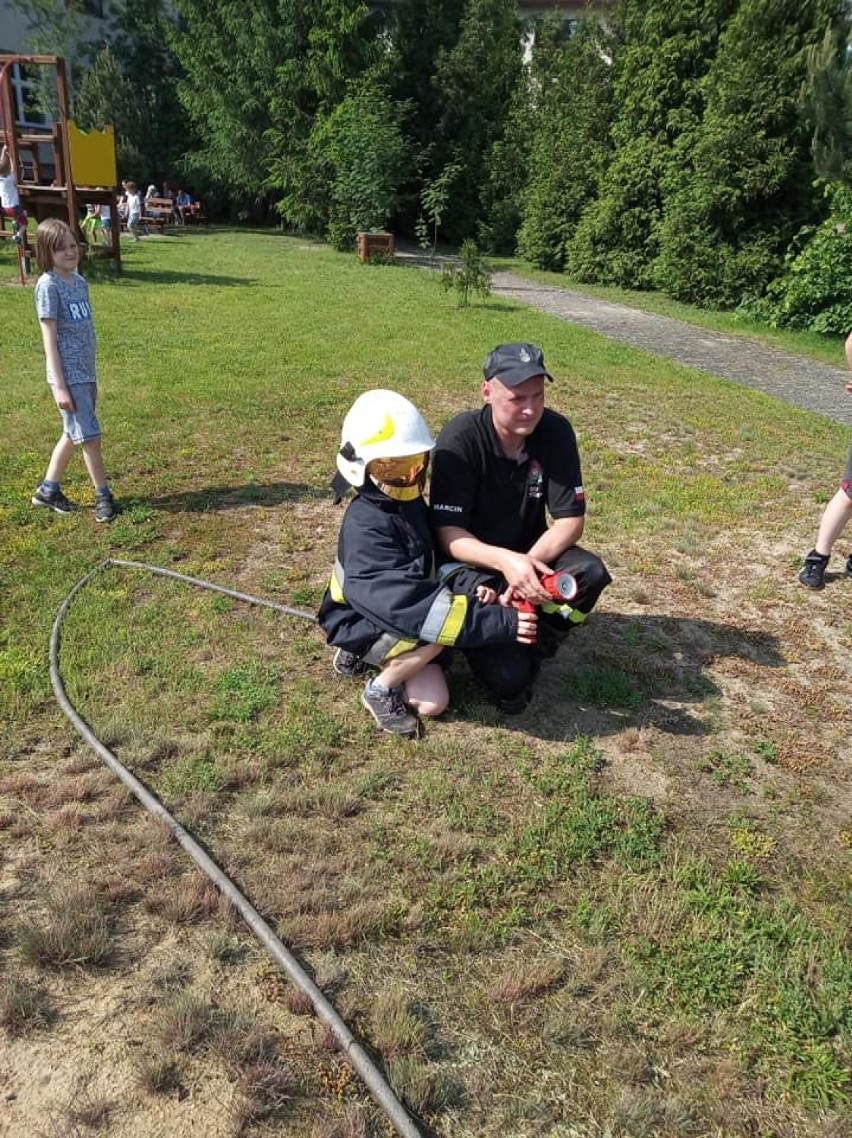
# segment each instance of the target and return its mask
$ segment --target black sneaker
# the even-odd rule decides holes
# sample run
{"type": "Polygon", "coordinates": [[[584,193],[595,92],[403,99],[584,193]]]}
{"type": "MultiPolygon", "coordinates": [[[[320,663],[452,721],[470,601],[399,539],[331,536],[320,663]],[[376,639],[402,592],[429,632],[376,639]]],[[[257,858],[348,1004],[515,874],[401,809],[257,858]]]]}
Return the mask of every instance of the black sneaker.
{"type": "Polygon", "coordinates": [[[68,500],[60,490],[51,493],[45,492],[40,486],[30,500],[34,506],[49,508],[60,514],[66,515],[75,512],[78,508],[75,504],[68,500]]]}
{"type": "Polygon", "coordinates": [[[852,554],[850,554],[848,559],[846,563],[846,573],[850,576],[852,576],[852,554]]]}
{"type": "Polygon", "coordinates": [[[825,572],[829,561],[829,557],[821,555],[813,549],[804,559],[804,565],[799,575],[799,581],[806,586],[814,590],[822,590],[825,585],[825,572]]]}
{"type": "Polygon", "coordinates": [[[417,732],[419,722],[417,716],[411,712],[404,700],[402,687],[391,688],[386,691],[376,690],[371,680],[364,688],[361,698],[362,703],[371,714],[379,727],[387,732],[399,735],[411,735],[417,732]]]}
{"type": "Polygon", "coordinates": [[[111,493],[97,494],[95,506],[95,520],[98,522],[108,522],[113,520],[116,515],[116,510],[114,500],[111,493]]]}
{"type": "Polygon", "coordinates": [[[333,655],[332,664],[333,669],[338,675],[349,678],[356,678],[363,677],[367,672],[367,664],[354,654],[338,647],[333,655]]]}

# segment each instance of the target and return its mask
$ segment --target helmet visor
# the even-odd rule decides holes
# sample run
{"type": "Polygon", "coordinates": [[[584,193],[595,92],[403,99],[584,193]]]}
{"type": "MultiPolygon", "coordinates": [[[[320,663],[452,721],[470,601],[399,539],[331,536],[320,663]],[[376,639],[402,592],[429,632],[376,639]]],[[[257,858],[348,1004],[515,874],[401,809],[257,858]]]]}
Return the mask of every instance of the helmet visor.
{"type": "Polygon", "coordinates": [[[368,468],[371,477],[379,484],[396,487],[407,487],[420,484],[428,466],[429,458],[429,452],[422,452],[417,454],[398,458],[375,459],[370,462],[368,468]]]}

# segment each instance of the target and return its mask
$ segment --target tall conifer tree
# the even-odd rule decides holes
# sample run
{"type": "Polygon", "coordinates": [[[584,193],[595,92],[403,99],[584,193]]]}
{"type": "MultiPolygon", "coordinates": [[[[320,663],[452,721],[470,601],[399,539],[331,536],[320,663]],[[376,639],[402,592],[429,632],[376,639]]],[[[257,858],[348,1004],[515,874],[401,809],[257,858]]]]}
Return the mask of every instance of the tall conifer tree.
{"type": "Polygon", "coordinates": [[[822,201],[812,187],[814,172],[807,121],[801,112],[800,93],[807,74],[807,48],[823,40],[827,28],[841,18],[845,5],[837,0],[742,0],[726,26],[705,83],[706,108],[691,151],[689,175],[668,202],[653,279],[678,299],[734,306],[749,292],[760,292],[781,269],[785,252],[800,226],[816,217],[822,201]]]}
{"type": "Polygon", "coordinates": [[[610,157],[610,130],[613,110],[612,93],[612,31],[596,19],[585,19],[567,42],[559,43],[552,25],[541,28],[534,50],[534,74],[535,126],[529,162],[529,178],[522,197],[523,220],[518,236],[519,252],[540,268],[562,270],[567,247],[586,205],[593,199],[610,157]]]}
{"type": "Polygon", "coordinates": [[[585,212],[568,246],[568,270],[581,278],[634,287],[650,287],[653,281],[651,267],[657,254],[665,195],[678,159],[676,143],[682,133],[693,130],[702,112],[701,78],[715,51],[722,20],[735,0],[683,0],[675,5],[669,0],[624,0],[617,10],[623,30],[623,40],[615,55],[614,97],[616,112],[612,133],[614,155],[600,185],[598,198],[585,212]]]}

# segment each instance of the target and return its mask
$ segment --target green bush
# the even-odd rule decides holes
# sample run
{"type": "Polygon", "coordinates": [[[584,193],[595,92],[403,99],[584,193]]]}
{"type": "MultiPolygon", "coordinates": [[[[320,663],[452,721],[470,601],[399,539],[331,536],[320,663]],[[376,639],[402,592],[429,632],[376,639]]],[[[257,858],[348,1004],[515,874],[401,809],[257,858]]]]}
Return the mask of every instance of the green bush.
{"type": "Polygon", "coordinates": [[[486,298],[491,293],[491,271],[485,264],[476,243],[472,239],[468,239],[462,244],[460,252],[461,265],[445,265],[442,273],[441,284],[446,291],[455,291],[457,298],[457,307],[467,307],[471,291],[486,298]]]}
{"type": "Polygon", "coordinates": [[[829,215],[821,225],[804,229],[788,256],[785,274],[769,287],[764,310],[772,325],[811,330],[820,333],[846,335],[852,327],[852,188],[833,182],[824,188],[829,205],[829,215]]]}

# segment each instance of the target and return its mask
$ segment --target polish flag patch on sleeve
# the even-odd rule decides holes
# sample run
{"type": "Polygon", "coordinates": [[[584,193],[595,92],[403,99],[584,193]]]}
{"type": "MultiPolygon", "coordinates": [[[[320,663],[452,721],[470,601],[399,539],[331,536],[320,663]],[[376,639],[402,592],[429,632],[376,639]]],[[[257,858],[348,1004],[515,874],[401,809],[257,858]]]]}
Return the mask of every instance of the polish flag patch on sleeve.
{"type": "Polygon", "coordinates": [[[574,491],[575,491],[575,495],[578,500],[585,500],[584,486],[580,485],[581,486],[575,486],[574,491]]]}

